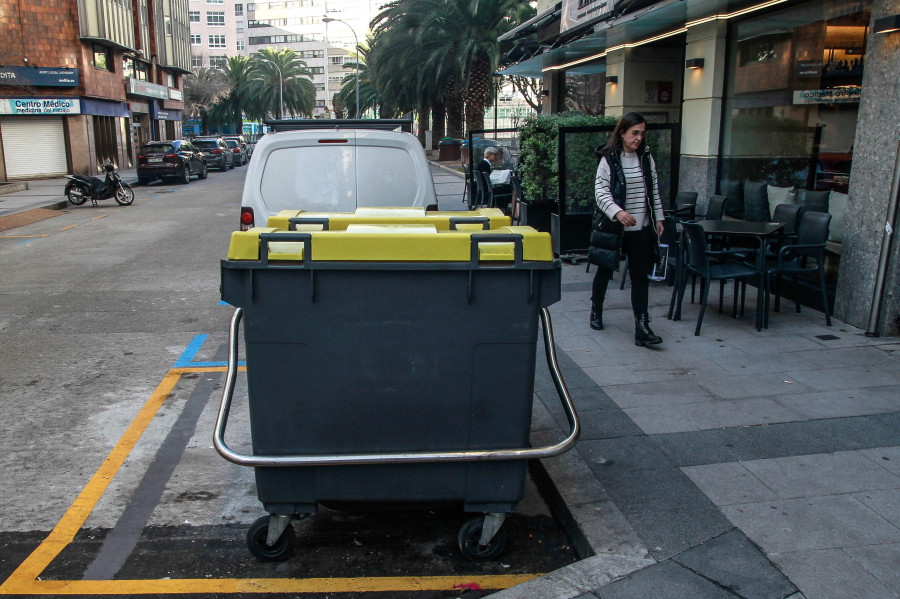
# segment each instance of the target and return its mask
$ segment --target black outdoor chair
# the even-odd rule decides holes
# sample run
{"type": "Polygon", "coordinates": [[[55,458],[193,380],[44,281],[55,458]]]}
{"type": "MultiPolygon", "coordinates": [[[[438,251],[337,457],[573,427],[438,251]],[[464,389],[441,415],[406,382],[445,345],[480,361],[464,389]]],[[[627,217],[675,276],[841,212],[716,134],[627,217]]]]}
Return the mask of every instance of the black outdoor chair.
{"type": "Polygon", "coordinates": [[[513,194],[511,204],[511,224],[518,225],[527,224],[526,215],[527,209],[524,202],[524,198],[521,185],[521,180],[515,171],[511,175],[511,182],[513,194]]]}
{"type": "Polygon", "coordinates": [[[768,257],[775,259],[780,248],[784,246],[788,241],[796,238],[798,224],[803,211],[802,207],[796,204],[779,204],[774,209],[771,220],[774,222],[786,223],[785,227],[771,238],[768,247],[768,257]]]}
{"type": "Polygon", "coordinates": [[[674,218],[684,220],[694,220],[696,215],[696,206],[698,193],[691,191],[682,191],[677,194],[673,203],[674,209],[670,212],[674,218]]]}
{"type": "Polygon", "coordinates": [[[714,195],[710,197],[705,214],[701,215],[697,215],[698,220],[700,218],[708,220],[722,220],[724,216],[727,200],[727,196],[714,195]]]}
{"type": "MultiPolygon", "coordinates": [[[[706,233],[700,224],[684,222],[682,226],[687,260],[684,266],[684,274],[691,273],[702,279],[703,285],[700,298],[700,311],[694,335],[698,336],[700,331],[707,303],[711,281],[720,281],[723,287],[726,280],[735,280],[735,285],[733,308],[733,316],[737,316],[737,303],[739,283],[741,290],[741,309],[743,313],[743,299],[745,295],[747,279],[758,276],[756,270],[742,263],[731,261],[713,262],[707,252],[706,233]]],[[[682,276],[678,296],[678,312],[679,314],[686,284],[686,277],[682,276]]],[[[717,257],[721,259],[731,252],[718,252],[717,257]]]]}
{"type": "Polygon", "coordinates": [[[472,201],[469,205],[470,210],[490,206],[490,184],[485,182],[485,175],[479,171],[473,171],[474,193],[472,197],[472,201]]]}
{"type": "MultiPolygon", "coordinates": [[[[824,255],[832,214],[817,212],[803,212],[797,230],[796,243],[784,245],[778,251],[777,260],[767,261],[767,274],[770,278],[775,299],[774,311],[778,312],[780,308],[779,280],[784,276],[790,276],[792,280],[796,313],[801,312],[797,286],[798,275],[817,272],[827,326],[832,326],[824,277],[824,255]],[[816,260],[814,265],[809,264],[810,259],[816,260]]],[[[766,325],[768,320],[769,296],[765,298],[766,310],[766,325]]]]}

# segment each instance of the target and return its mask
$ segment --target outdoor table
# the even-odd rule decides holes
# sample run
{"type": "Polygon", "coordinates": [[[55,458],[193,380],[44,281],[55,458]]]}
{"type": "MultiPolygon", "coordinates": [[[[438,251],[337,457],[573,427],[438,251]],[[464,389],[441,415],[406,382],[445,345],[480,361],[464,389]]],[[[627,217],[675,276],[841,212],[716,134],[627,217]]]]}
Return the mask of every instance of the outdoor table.
{"type": "Polygon", "coordinates": [[[702,220],[697,222],[702,226],[707,235],[715,235],[727,237],[748,237],[757,238],[759,245],[759,251],[757,255],[756,268],[759,278],[759,291],[757,295],[756,328],[759,332],[765,325],[764,313],[764,299],[768,291],[768,283],[766,273],[766,248],[767,240],[785,227],[787,223],[719,220],[702,220]]]}

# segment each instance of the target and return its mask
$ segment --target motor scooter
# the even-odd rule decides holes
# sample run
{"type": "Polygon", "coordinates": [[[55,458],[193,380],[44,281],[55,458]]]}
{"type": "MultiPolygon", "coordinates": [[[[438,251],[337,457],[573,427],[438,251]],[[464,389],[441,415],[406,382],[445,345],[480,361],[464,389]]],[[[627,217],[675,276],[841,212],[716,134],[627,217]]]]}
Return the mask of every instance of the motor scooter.
{"type": "Polygon", "coordinates": [[[121,179],[113,164],[107,163],[103,166],[106,173],[105,179],[90,176],[78,175],[65,175],[69,181],[64,189],[69,202],[76,206],[84,204],[88,199],[92,200],[92,205],[96,207],[99,200],[114,199],[119,205],[126,206],[131,204],[134,200],[134,194],[130,186],[121,179]]]}

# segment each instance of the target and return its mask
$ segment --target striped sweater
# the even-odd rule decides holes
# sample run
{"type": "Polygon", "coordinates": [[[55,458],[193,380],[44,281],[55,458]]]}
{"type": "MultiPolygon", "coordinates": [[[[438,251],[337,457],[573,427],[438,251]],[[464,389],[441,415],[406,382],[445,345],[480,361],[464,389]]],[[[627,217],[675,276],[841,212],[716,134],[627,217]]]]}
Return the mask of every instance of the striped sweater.
{"type": "MultiPolygon", "coordinates": [[[[601,158],[596,174],[595,185],[595,195],[597,204],[601,211],[612,220],[619,211],[624,209],[634,217],[638,223],[634,226],[625,228],[626,231],[637,231],[643,227],[651,224],[651,216],[647,214],[646,190],[639,157],[636,153],[619,152],[626,183],[626,197],[623,206],[617,205],[611,193],[610,178],[611,174],[609,163],[605,157],[601,158]]],[[[664,217],[659,193],[655,163],[650,156],[652,168],[654,221],[662,221],[664,217]]]]}

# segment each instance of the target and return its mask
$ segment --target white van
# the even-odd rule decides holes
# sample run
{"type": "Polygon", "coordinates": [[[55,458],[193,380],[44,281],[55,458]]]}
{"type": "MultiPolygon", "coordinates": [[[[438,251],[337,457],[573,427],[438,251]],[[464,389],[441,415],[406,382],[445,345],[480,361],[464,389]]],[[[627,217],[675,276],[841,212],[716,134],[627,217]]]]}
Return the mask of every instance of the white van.
{"type": "Polygon", "coordinates": [[[240,221],[241,231],[256,226],[266,226],[269,217],[283,210],[300,210],[320,212],[353,212],[358,207],[422,207],[433,210],[437,208],[437,201],[429,166],[423,149],[416,137],[406,132],[366,129],[329,128],[277,132],[267,134],[257,142],[244,184],[240,221]]]}

